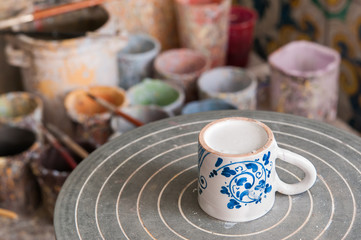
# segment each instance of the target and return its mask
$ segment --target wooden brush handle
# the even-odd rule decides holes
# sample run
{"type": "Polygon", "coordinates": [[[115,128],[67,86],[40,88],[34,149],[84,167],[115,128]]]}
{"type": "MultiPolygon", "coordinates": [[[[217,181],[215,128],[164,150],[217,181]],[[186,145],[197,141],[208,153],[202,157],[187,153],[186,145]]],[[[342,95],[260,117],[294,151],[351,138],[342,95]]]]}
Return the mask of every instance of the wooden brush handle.
{"type": "Polygon", "coordinates": [[[81,9],[98,5],[103,3],[107,1],[108,0],[84,0],[84,1],[65,4],[46,9],[39,10],[34,12],[33,15],[34,20],[37,20],[57,15],[77,10],[81,9]]]}
{"type": "Polygon", "coordinates": [[[138,126],[143,126],[144,124],[138,120],[134,118],[129,115],[122,112],[118,110],[115,110],[114,113],[117,114],[117,115],[122,117],[128,121],[134,124],[134,125],[140,127],[138,126]]]}
{"type": "Polygon", "coordinates": [[[75,169],[77,165],[76,161],[74,159],[66,149],[60,145],[56,138],[43,126],[41,126],[42,131],[45,136],[53,147],[61,154],[69,166],[73,169],[75,169]]]}

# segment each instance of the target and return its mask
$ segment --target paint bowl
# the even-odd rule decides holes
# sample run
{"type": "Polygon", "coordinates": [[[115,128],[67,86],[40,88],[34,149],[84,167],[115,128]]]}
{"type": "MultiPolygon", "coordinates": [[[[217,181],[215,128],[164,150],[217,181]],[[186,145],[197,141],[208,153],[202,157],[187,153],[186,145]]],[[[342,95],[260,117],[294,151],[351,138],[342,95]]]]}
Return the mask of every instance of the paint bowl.
{"type": "Polygon", "coordinates": [[[337,51],[319,44],[305,41],[294,41],[279,49],[270,55],[268,61],[271,67],[271,107],[274,111],[289,113],[315,119],[331,121],[336,119],[339,87],[338,83],[340,63],[340,55],[337,51]]]}
{"type": "Polygon", "coordinates": [[[242,67],[246,66],[248,62],[250,52],[252,48],[253,42],[253,37],[254,27],[256,22],[257,16],[256,12],[252,9],[240,6],[232,6],[230,15],[229,36],[228,44],[227,61],[227,65],[242,67]]]}
{"type": "Polygon", "coordinates": [[[206,72],[202,74],[198,81],[198,85],[199,93],[201,99],[214,98],[221,99],[235,106],[241,110],[253,110],[256,108],[257,98],[256,94],[257,90],[257,81],[254,75],[246,71],[241,68],[235,67],[219,67],[206,72]]]}
{"type": "MultiPolygon", "coordinates": [[[[166,118],[173,116],[168,112],[164,111],[162,108],[155,106],[143,106],[137,105],[139,106],[134,106],[122,108],[122,111],[127,114],[131,116],[145,124],[166,118]]],[[[113,116],[111,120],[111,126],[116,136],[133,129],[137,127],[124,119],[118,116],[113,116]]]]}
{"type": "Polygon", "coordinates": [[[35,157],[40,149],[40,145],[36,140],[36,134],[28,129],[19,128],[6,125],[1,125],[0,128],[0,208],[3,208],[11,210],[21,214],[24,213],[31,213],[37,208],[40,201],[40,194],[38,185],[35,178],[31,172],[30,167],[30,163],[33,157],[35,157]]]}
{"type": "Polygon", "coordinates": [[[182,114],[191,114],[195,113],[211,111],[222,110],[232,110],[237,109],[237,107],[220,99],[204,99],[206,100],[194,101],[189,103],[185,105],[185,106],[182,110],[182,114]]]}
{"type": "Polygon", "coordinates": [[[129,99],[130,105],[141,105],[146,106],[153,105],[157,106],[161,108],[165,111],[169,113],[174,115],[179,114],[184,103],[185,99],[185,95],[183,89],[175,84],[171,82],[154,79],[145,79],[144,81],[134,86],[127,91],[127,98],[129,99]]]}
{"type": "Polygon", "coordinates": [[[0,97],[0,123],[4,123],[13,126],[29,129],[35,132],[40,140],[41,135],[40,124],[42,123],[43,105],[41,98],[34,94],[26,92],[9,92],[11,93],[1,94],[0,97]]]}
{"type": "Polygon", "coordinates": [[[194,101],[198,98],[196,81],[201,74],[208,69],[210,63],[209,59],[199,52],[198,51],[184,48],[180,49],[175,49],[166,51],[161,54],[156,58],[155,63],[155,67],[156,71],[160,78],[175,82],[177,84],[183,87],[186,97],[186,102],[194,101]]]}
{"type": "Polygon", "coordinates": [[[117,87],[103,86],[93,86],[88,88],[74,90],[68,93],[64,101],[65,106],[68,115],[74,123],[76,139],[87,141],[88,140],[96,146],[99,146],[105,143],[108,139],[112,132],[110,124],[111,113],[106,109],[94,101],[85,94],[88,92],[95,96],[105,100],[119,108],[125,107],[128,103],[125,91],[122,89],[117,87]]]}
{"type": "Polygon", "coordinates": [[[124,89],[128,89],[138,83],[143,79],[147,77],[152,77],[153,73],[153,62],[155,58],[158,54],[160,50],[160,45],[158,41],[154,38],[148,35],[142,34],[130,35],[127,45],[118,53],[119,81],[119,86],[124,89]]]}
{"type": "Polygon", "coordinates": [[[21,72],[24,90],[38,94],[44,102],[44,120],[57,126],[68,134],[72,133],[71,123],[67,117],[63,102],[66,93],[74,89],[94,85],[100,85],[117,86],[118,82],[117,52],[125,46],[127,40],[117,30],[110,20],[108,12],[101,6],[87,8],[20,25],[13,30],[28,31],[33,31],[35,34],[9,36],[6,48],[7,59],[10,64],[21,68],[21,72]]]}
{"type": "Polygon", "coordinates": [[[211,59],[211,68],[224,65],[226,62],[226,58],[228,39],[228,31],[231,0],[213,0],[207,1],[203,0],[197,1],[199,0],[175,0],[178,18],[178,26],[181,43],[181,46],[184,47],[198,50],[211,59]]]}
{"type": "MultiPolygon", "coordinates": [[[[42,204],[48,215],[50,219],[52,219],[55,206],[56,200],[61,188],[65,181],[72,171],[71,167],[67,163],[63,157],[54,147],[47,145],[42,150],[38,156],[31,161],[31,169],[40,187],[42,198],[42,204]]],[[[81,147],[89,153],[95,150],[95,146],[88,142],[77,142],[81,147]]],[[[80,163],[83,159],[73,153],[70,149],[66,148],[70,154],[77,163],[80,163]]]]}

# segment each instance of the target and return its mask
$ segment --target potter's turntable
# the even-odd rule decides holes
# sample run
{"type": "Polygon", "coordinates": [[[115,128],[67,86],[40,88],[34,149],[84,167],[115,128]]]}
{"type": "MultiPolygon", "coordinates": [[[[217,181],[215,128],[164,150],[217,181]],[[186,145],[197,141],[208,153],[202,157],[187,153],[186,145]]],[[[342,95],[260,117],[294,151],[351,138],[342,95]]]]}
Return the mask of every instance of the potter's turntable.
{"type": "MultiPolygon", "coordinates": [[[[234,111],[223,111],[196,114],[170,118],[146,125],[127,133],[105,145],[92,154],[76,168],[64,185],[58,199],[54,221],[57,239],[247,239],[360,239],[361,232],[361,139],[357,137],[322,123],[294,116],[268,112],[234,111]],[[222,222],[206,215],[199,207],[197,201],[197,136],[202,127],[213,120],[232,116],[241,116],[254,118],[267,124],[274,132],[280,147],[291,150],[309,159],[318,170],[318,178],[314,186],[308,191],[300,195],[288,196],[277,194],[274,207],[268,214],[257,220],[245,223],[222,222]]],[[[292,183],[303,177],[302,171],[279,160],[277,170],[282,180],[292,183]]]]}

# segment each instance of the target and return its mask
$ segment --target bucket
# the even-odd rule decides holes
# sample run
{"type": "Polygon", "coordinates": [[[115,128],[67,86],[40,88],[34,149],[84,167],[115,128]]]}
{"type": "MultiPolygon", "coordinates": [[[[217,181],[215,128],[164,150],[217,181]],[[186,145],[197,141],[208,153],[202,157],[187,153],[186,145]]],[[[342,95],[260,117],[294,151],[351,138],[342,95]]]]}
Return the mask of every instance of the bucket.
{"type": "Polygon", "coordinates": [[[279,49],[270,55],[268,60],[271,67],[271,108],[276,111],[298,115],[314,119],[330,121],[336,120],[339,88],[339,79],[340,57],[338,52],[328,47],[315,43],[304,41],[294,41],[279,49]]]}
{"type": "Polygon", "coordinates": [[[36,31],[31,35],[21,35],[11,38],[7,45],[6,50],[9,63],[15,66],[21,67],[24,88],[27,91],[38,94],[44,100],[44,115],[45,121],[52,123],[71,135],[70,124],[66,116],[63,101],[64,94],[69,90],[80,87],[98,84],[116,86],[118,79],[118,72],[116,58],[117,52],[125,45],[125,41],[123,37],[115,34],[116,28],[108,20],[108,14],[102,7],[97,6],[60,15],[31,23],[25,24],[21,26],[21,31],[36,31]],[[45,37],[40,32],[56,32],[59,37],[50,35],[45,37]],[[92,32],[86,36],[81,34],[77,35],[79,33],[92,32]]]}
{"type": "Polygon", "coordinates": [[[40,140],[42,135],[40,127],[42,123],[43,105],[42,99],[34,94],[26,92],[11,92],[9,93],[0,95],[0,123],[4,123],[13,126],[29,129],[33,131],[37,134],[38,139],[40,140]]]}
{"type": "Polygon", "coordinates": [[[35,178],[31,172],[30,165],[31,160],[36,156],[40,149],[40,145],[36,140],[36,134],[29,130],[3,125],[0,128],[0,208],[7,209],[22,214],[33,212],[37,207],[40,201],[40,195],[38,186],[35,178]]]}
{"type": "Polygon", "coordinates": [[[86,91],[97,97],[101,98],[120,108],[124,107],[128,104],[125,91],[121,88],[108,86],[94,86],[82,89],[78,89],[71,91],[66,95],[64,103],[66,108],[67,114],[72,121],[76,139],[80,141],[88,141],[98,147],[106,142],[112,133],[112,130],[110,124],[111,113],[86,95],[86,91]]]}

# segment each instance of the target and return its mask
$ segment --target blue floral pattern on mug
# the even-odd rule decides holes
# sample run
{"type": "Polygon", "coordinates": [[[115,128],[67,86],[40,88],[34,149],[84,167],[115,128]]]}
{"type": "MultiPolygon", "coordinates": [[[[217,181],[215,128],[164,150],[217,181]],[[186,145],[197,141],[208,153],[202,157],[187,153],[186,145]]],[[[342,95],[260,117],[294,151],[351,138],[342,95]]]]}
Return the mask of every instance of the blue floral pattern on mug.
{"type": "MultiPolygon", "coordinates": [[[[267,197],[267,193],[271,192],[272,186],[267,181],[270,177],[272,167],[273,163],[269,161],[271,154],[269,151],[264,154],[262,160],[258,159],[247,161],[233,162],[223,165],[223,159],[219,157],[215,164],[215,168],[209,174],[208,178],[215,178],[221,175],[230,180],[225,182],[225,185],[220,188],[220,193],[227,195],[230,199],[227,205],[228,209],[237,209],[245,205],[253,203],[256,204],[260,203],[262,199],[267,197]]],[[[198,162],[199,171],[203,162],[209,153],[199,146],[198,162]]],[[[202,191],[207,188],[207,182],[205,176],[199,176],[199,194],[202,194],[202,191]]]]}
{"type": "MultiPolygon", "coordinates": [[[[199,172],[204,160],[210,153],[205,150],[201,145],[199,145],[198,150],[198,172],[199,172]]],[[[199,190],[199,194],[201,194],[203,190],[201,189],[206,189],[207,187],[207,182],[204,176],[200,176],[198,180],[199,190]]]]}

